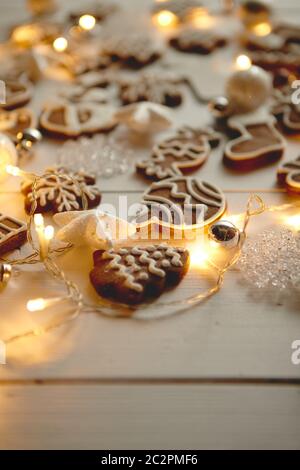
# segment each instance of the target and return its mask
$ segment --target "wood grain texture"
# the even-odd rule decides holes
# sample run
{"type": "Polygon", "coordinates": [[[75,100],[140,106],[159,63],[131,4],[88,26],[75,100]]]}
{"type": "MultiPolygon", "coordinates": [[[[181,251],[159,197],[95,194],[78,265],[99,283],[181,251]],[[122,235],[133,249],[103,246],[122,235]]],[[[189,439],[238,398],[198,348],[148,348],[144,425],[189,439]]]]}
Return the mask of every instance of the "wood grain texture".
{"type": "MultiPolygon", "coordinates": [[[[127,319],[114,319],[102,317],[96,314],[84,315],[73,324],[37,338],[24,339],[7,347],[7,365],[0,368],[0,379],[5,380],[20,378],[28,379],[41,378],[112,378],[117,377],[144,378],[167,377],[184,378],[219,377],[300,378],[300,368],[293,365],[290,359],[292,342],[298,338],[300,329],[299,302],[295,299],[270,298],[241,282],[237,268],[226,274],[223,290],[208,301],[180,315],[163,320],[146,322],[127,319]]],[[[29,314],[25,309],[26,303],[30,298],[55,296],[61,291],[56,282],[51,279],[38,266],[11,280],[1,295],[2,310],[0,324],[1,338],[5,339],[12,335],[41,325],[58,312],[29,314]]],[[[79,285],[88,302],[97,304],[97,297],[89,284],[88,275],[91,266],[92,250],[78,249],[60,258],[59,262],[69,277],[79,285]]],[[[209,286],[203,272],[193,269],[178,288],[162,297],[160,303],[165,303],[175,299],[182,300],[209,286]]],[[[271,226],[281,217],[276,213],[267,213],[252,220],[249,229],[251,234],[271,226]]],[[[230,213],[237,214],[243,211],[248,197],[247,193],[227,194],[230,213]]],[[[264,198],[267,205],[279,204],[287,200],[284,194],[264,194],[264,198]]],[[[20,217],[22,212],[22,196],[15,196],[17,201],[14,215],[20,217]]],[[[106,193],[104,198],[105,202],[117,203],[117,194],[106,193]]],[[[0,196],[0,209],[6,205],[8,196],[0,196]]],[[[129,194],[128,204],[137,200],[139,194],[129,194]]],[[[153,309],[157,308],[154,302],[153,309]]]]}
{"type": "MultiPolygon", "coordinates": [[[[240,275],[236,268],[227,274],[223,290],[207,302],[181,315],[161,321],[140,322],[127,319],[114,320],[96,315],[84,315],[74,324],[37,338],[25,339],[7,347],[7,365],[0,365],[0,448],[6,449],[153,448],[211,448],[300,449],[299,386],[280,386],[281,383],[300,383],[300,367],[291,364],[291,343],[300,336],[299,299],[281,299],[261,295],[241,282],[240,275]],[[277,383],[271,386],[262,385],[269,382],[277,383]]],[[[24,309],[28,298],[57,296],[61,289],[38,267],[26,267],[25,272],[13,278],[0,297],[0,340],[38,325],[57,312],[31,315],[24,309]]],[[[249,191],[262,190],[265,202],[269,205],[292,201],[285,194],[267,192],[275,190],[276,166],[240,176],[229,171],[221,164],[222,144],[195,176],[212,181],[227,191],[229,214],[243,212],[249,191]]],[[[208,58],[190,57],[180,54],[180,70],[191,67],[200,92],[210,96],[222,94],[225,80],[237,51],[233,46],[208,58]]],[[[161,139],[163,134],[151,140],[128,135],[135,143],[136,151],[128,175],[99,181],[105,203],[116,204],[118,195],[128,195],[129,202],[137,202],[148,184],[134,172],[134,161],[149,155],[153,142],[161,139]]],[[[58,260],[68,275],[79,284],[87,300],[98,302],[88,280],[92,252],[88,250],[77,250],[58,260]]],[[[183,89],[185,96],[184,105],[174,112],[174,124],[206,125],[212,121],[206,107],[195,102],[189,90],[183,89]]],[[[24,7],[24,0],[0,1],[0,36],[4,39],[10,26],[30,18],[24,7]]],[[[36,148],[36,157],[21,164],[25,169],[39,173],[57,161],[57,143],[44,139],[36,148]]],[[[0,189],[0,209],[18,217],[24,217],[22,197],[18,194],[19,179],[11,179],[0,189]]],[[[143,29],[151,28],[148,12],[153,0],[127,0],[122,22],[131,17],[143,29]]],[[[163,297],[163,301],[186,298],[204,287],[202,273],[191,271],[179,288],[163,297]]],[[[32,106],[38,114],[44,101],[56,96],[64,83],[46,82],[37,84],[32,106]]],[[[295,0],[282,1],[276,0],[277,18],[296,21],[299,16],[299,2],[295,0]]],[[[253,220],[250,226],[250,235],[284,220],[282,215],[273,213],[253,220]]],[[[300,142],[290,139],[284,159],[297,157],[300,142]]],[[[81,4],[82,0],[57,1],[64,12],[81,4]]],[[[169,50],[167,60],[176,62],[179,56],[169,50]]],[[[220,5],[218,0],[209,4],[220,5]]]]}
{"type": "Polygon", "coordinates": [[[179,449],[300,449],[300,388],[296,387],[183,385],[178,386],[62,386],[10,386],[0,388],[0,449],[179,449]]]}

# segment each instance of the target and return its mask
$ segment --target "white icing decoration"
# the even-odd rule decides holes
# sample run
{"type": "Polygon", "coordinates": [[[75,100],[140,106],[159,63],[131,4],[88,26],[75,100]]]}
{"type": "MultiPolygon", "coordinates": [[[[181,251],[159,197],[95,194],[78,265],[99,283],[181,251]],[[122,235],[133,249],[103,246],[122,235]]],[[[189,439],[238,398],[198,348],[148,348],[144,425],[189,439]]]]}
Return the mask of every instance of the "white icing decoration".
{"type": "Polygon", "coordinates": [[[124,285],[128,288],[142,293],[144,286],[138,283],[138,280],[145,280],[149,279],[149,273],[142,271],[143,267],[137,264],[135,257],[138,257],[138,262],[142,265],[147,265],[148,272],[156,276],[163,278],[166,276],[166,272],[162,269],[158,268],[157,262],[160,262],[162,267],[179,266],[183,266],[180,255],[184,250],[180,249],[180,252],[175,248],[164,245],[154,246],[150,246],[145,248],[141,247],[133,247],[130,252],[132,254],[127,254],[129,250],[123,249],[127,252],[122,255],[126,257],[123,259],[120,253],[122,249],[116,251],[113,249],[107,251],[102,254],[102,259],[107,260],[111,260],[106,269],[114,270],[121,278],[125,279],[124,285]],[[160,254],[159,261],[155,260],[158,252],[160,254]],[[162,259],[160,258],[164,255],[171,259],[162,259]],[[138,273],[135,277],[134,273],[138,273]],[[163,250],[163,254],[160,250],[163,250]]]}
{"type": "MultiPolygon", "coordinates": [[[[162,221],[153,216],[153,218],[156,222],[171,225],[174,215],[176,219],[174,226],[185,224],[183,209],[188,213],[196,210],[197,220],[193,225],[199,225],[207,224],[215,220],[224,212],[226,205],[225,197],[221,190],[209,183],[195,179],[181,176],[183,177],[178,177],[170,178],[166,180],[153,183],[150,187],[144,194],[143,199],[143,203],[150,208],[153,206],[159,206],[159,208],[167,219],[162,221]],[[160,189],[169,189],[170,196],[166,197],[159,195],[153,193],[160,189]],[[178,183],[185,182],[186,190],[185,192],[178,190],[178,183]],[[207,217],[209,207],[213,207],[217,210],[209,217],[207,217]],[[181,200],[180,204],[177,200],[181,200]]],[[[152,222],[148,220],[147,223],[152,222]]]]}
{"type": "Polygon", "coordinates": [[[159,55],[160,50],[150,37],[145,36],[140,34],[131,34],[133,35],[122,37],[124,36],[115,36],[111,37],[106,40],[103,45],[103,51],[107,54],[111,54],[116,55],[122,60],[126,59],[129,57],[133,57],[141,62],[147,62],[151,58],[153,54],[158,53],[159,55]]]}
{"type": "MultiPolygon", "coordinates": [[[[43,208],[50,202],[54,200],[57,205],[57,211],[60,212],[75,210],[79,210],[80,206],[77,200],[80,197],[84,194],[88,200],[93,201],[99,194],[98,188],[92,185],[87,185],[85,181],[84,175],[76,174],[65,174],[59,169],[47,169],[45,175],[38,180],[36,184],[36,199],[43,208]]],[[[33,196],[31,191],[28,195],[29,200],[33,202],[33,196]]]]}
{"type": "Polygon", "coordinates": [[[275,126],[276,121],[275,117],[269,114],[264,108],[261,108],[255,112],[241,115],[237,115],[231,118],[228,123],[231,128],[238,130],[241,136],[228,142],[225,148],[225,155],[230,159],[236,161],[250,160],[253,158],[269,153],[280,151],[284,151],[286,145],[284,139],[275,126]],[[270,136],[277,140],[276,144],[273,142],[263,148],[259,148],[239,155],[233,148],[240,144],[253,138],[252,134],[247,130],[247,126],[257,125],[256,124],[265,126],[270,133],[270,136]]]}
{"type": "Polygon", "coordinates": [[[137,164],[137,168],[145,169],[147,175],[151,176],[155,175],[158,179],[162,179],[182,174],[181,169],[187,168],[191,168],[199,166],[207,159],[210,151],[210,146],[206,137],[204,136],[198,136],[198,142],[180,140],[176,138],[166,140],[160,144],[154,146],[152,155],[150,159],[141,161],[137,164]],[[169,167],[163,167],[163,163],[166,161],[166,157],[171,158],[174,160],[169,167]]]}
{"type": "Polygon", "coordinates": [[[22,232],[26,231],[27,227],[25,223],[15,218],[10,216],[6,216],[0,213],[0,246],[4,245],[11,238],[17,235],[22,232]],[[6,224],[10,222],[14,225],[14,228],[6,224]],[[6,223],[4,222],[7,221],[6,223]]]}
{"type": "Polygon", "coordinates": [[[87,132],[91,133],[95,132],[108,130],[114,127],[116,123],[114,116],[116,109],[113,105],[85,102],[80,103],[60,104],[50,104],[46,106],[42,112],[40,119],[41,124],[45,129],[68,136],[78,136],[87,132]],[[54,123],[50,119],[51,113],[62,109],[64,122],[63,124],[54,123]],[[80,121],[80,115],[82,115],[86,113],[89,117],[83,122],[80,121]]]}

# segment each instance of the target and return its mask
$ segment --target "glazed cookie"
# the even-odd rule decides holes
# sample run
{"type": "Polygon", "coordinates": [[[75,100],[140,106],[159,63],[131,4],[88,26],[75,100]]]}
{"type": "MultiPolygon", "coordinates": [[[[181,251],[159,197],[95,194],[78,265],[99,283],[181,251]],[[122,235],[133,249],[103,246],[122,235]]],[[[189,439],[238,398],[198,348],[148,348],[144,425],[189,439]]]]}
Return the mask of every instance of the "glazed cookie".
{"type": "MultiPolygon", "coordinates": [[[[90,209],[98,206],[101,201],[101,195],[99,190],[95,185],[95,178],[83,172],[71,173],[66,171],[64,168],[59,167],[57,168],[50,168],[46,170],[44,175],[39,179],[35,187],[37,204],[36,213],[58,213],[68,211],[83,210],[83,198],[86,200],[87,208],[90,209]]],[[[23,182],[21,190],[25,197],[25,211],[30,214],[33,201],[33,182],[23,182]]]]}
{"type": "Polygon", "coordinates": [[[97,22],[101,22],[114,13],[118,10],[118,6],[114,3],[110,1],[104,0],[97,0],[97,2],[91,3],[86,5],[84,9],[79,9],[70,13],[70,20],[75,23],[79,23],[78,22],[81,16],[86,15],[90,15],[94,17],[97,22]]]}
{"type": "Polygon", "coordinates": [[[247,49],[251,50],[269,52],[284,52],[286,53],[292,50],[293,46],[296,46],[300,44],[300,29],[298,26],[286,24],[280,24],[273,26],[272,30],[269,34],[263,35],[259,35],[251,33],[247,34],[244,39],[244,42],[247,49]]]}
{"type": "Polygon", "coordinates": [[[221,217],[226,208],[226,202],[224,194],[218,187],[207,182],[188,177],[179,176],[161,181],[152,183],[143,195],[142,204],[136,219],[136,223],[141,226],[151,223],[171,227],[180,228],[184,227],[189,229],[202,227],[211,223],[221,217]]]}
{"type": "Polygon", "coordinates": [[[280,129],[287,135],[300,135],[300,105],[294,104],[292,101],[292,96],[295,91],[290,85],[287,85],[274,91],[274,104],[272,108],[272,113],[276,118],[279,124],[280,129]]]}
{"type": "Polygon", "coordinates": [[[0,213],[0,256],[19,248],[26,242],[27,238],[27,227],[26,223],[19,220],[10,216],[6,216],[0,213]]]}
{"type": "Polygon", "coordinates": [[[275,126],[276,121],[274,117],[260,111],[243,115],[236,115],[228,120],[229,133],[234,135],[235,138],[226,143],[223,160],[224,164],[230,168],[240,171],[250,171],[274,162],[281,158],[285,149],[285,141],[281,135],[277,130],[275,126]]]}
{"type": "Polygon", "coordinates": [[[248,27],[254,26],[258,24],[264,23],[269,21],[272,14],[272,8],[264,2],[255,0],[250,0],[248,1],[244,1],[239,7],[238,12],[239,16],[245,25],[248,27]]]}
{"type": "Polygon", "coordinates": [[[89,102],[79,102],[81,103],[59,104],[47,105],[42,112],[40,118],[40,126],[44,132],[51,136],[63,138],[78,137],[85,135],[91,135],[98,132],[107,132],[113,129],[116,124],[114,117],[115,110],[114,106],[102,104],[102,105],[89,102]]]}
{"type": "Polygon", "coordinates": [[[175,15],[180,22],[184,22],[188,20],[191,15],[196,11],[203,10],[203,3],[198,0],[168,0],[160,2],[152,7],[152,13],[156,14],[162,11],[169,11],[175,15]]]}
{"type": "Polygon", "coordinates": [[[253,64],[270,71],[275,74],[281,69],[285,69],[292,73],[296,75],[300,75],[300,54],[295,51],[287,52],[270,52],[256,51],[248,54],[253,64]]]}
{"type": "Polygon", "coordinates": [[[138,102],[148,101],[163,105],[170,107],[178,107],[182,102],[183,97],[180,88],[176,82],[162,76],[161,78],[157,75],[143,75],[136,79],[121,83],[120,96],[122,103],[126,105],[138,102]]]}
{"type": "Polygon", "coordinates": [[[216,49],[224,47],[227,43],[227,39],[216,34],[195,28],[187,28],[180,32],[169,41],[170,45],[181,52],[202,54],[205,55],[210,54],[216,50],[216,49]]]}
{"type": "Polygon", "coordinates": [[[4,132],[14,138],[16,137],[19,132],[23,132],[26,129],[31,128],[35,128],[37,123],[36,124],[36,119],[31,110],[25,108],[21,108],[13,111],[0,110],[0,132],[4,132]]]}
{"type": "Polygon", "coordinates": [[[294,193],[300,194],[300,156],[296,159],[285,163],[277,170],[277,177],[279,184],[285,186],[289,192],[294,193]]]}
{"type": "Polygon", "coordinates": [[[5,80],[6,101],[5,104],[0,105],[0,108],[7,110],[15,109],[23,106],[31,100],[33,89],[32,85],[28,82],[20,80],[10,81],[5,80]]]}
{"type": "Polygon", "coordinates": [[[218,145],[220,139],[220,135],[211,129],[194,129],[187,127],[183,127],[177,131],[177,134],[171,138],[165,140],[154,146],[151,157],[136,164],[136,170],[147,178],[157,181],[191,172],[196,170],[205,162],[209,155],[212,147],[218,145]]]}
{"type": "Polygon", "coordinates": [[[159,296],[168,288],[173,287],[180,282],[188,270],[189,266],[189,252],[182,248],[176,248],[162,244],[160,245],[140,246],[125,248],[118,248],[105,251],[100,250],[95,252],[93,256],[94,260],[94,267],[90,274],[90,279],[92,284],[99,295],[126,304],[139,304],[159,296]]]}
{"type": "Polygon", "coordinates": [[[116,62],[125,67],[136,69],[141,68],[154,62],[160,58],[162,54],[161,48],[156,45],[150,37],[140,34],[133,34],[129,36],[113,36],[104,41],[103,48],[103,54],[109,56],[113,62],[116,62]]]}

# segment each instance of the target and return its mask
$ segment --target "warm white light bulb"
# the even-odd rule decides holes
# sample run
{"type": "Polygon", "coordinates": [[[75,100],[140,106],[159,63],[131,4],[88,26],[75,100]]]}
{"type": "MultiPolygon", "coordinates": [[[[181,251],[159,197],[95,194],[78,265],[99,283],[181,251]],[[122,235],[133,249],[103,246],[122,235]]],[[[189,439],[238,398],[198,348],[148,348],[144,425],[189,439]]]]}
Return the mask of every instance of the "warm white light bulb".
{"type": "Polygon", "coordinates": [[[293,216],[288,216],[285,221],[287,225],[291,226],[293,229],[298,230],[300,229],[300,215],[295,215],[293,216]]]}
{"type": "Polygon", "coordinates": [[[58,52],[63,52],[67,49],[68,45],[68,42],[66,38],[62,37],[59,37],[55,39],[53,43],[53,48],[58,52]]]}
{"type": "Polygon", "coordinates": [[[44,236],[47,241],[51,241],[53,239],[54,235],[54,227],[50,225],[49,225],[45,227],[44,232],[44,236]]]}
{"type": "Polygon", "coordinates": [[[175,26],[178,20],[176,15],[170,11],[166,10],[162,10],[154,16],[154,20],[157,25],[161,27],[170,27],[175,26]]]}
{"type": "Polygon", "coordinates": [[[19,168],[15,166],[11,165],[7,165],[6,168],[6,172],[11,175],[14,176],[20,176],[20,172],[21,173],[19,168]]]}
{"type": "Polygon", "coordinates": [[[258,36],[266,36],[271,33],[272,29],[270,24],[266,22],[262,22],[264,23],[260,23],[254,26],[253,29],[254,33],[258,36]]]}
{"type": "Polygon", "coordinates": [[[79,26],[84,30],[88,31],[92,30],[95,26],[96,22],[96,20],[92,15],[86,14],[84,15],[82,15],[79,19],[79,26]]]}
{"type": "Polygon", "coordinates": [[[237,70],[247,70],[251,67],[252,63],[250,59],[247,55],[239,55],[236,60],[236,66],[237,70]]]}
{"type": "Polygon", "coordinates": [[[44,219],[42,214],[38,213],[34,215],[34,223],[36,228],[43,228],[44,226],[44,219]]]}
{"type": "Polygon", "coordinates": [[[42,311],[43,310],[46,308],[46,300],[42,298],[38,298],[30,300],[27,303],[27,310],[30,312],[42,311]]]}

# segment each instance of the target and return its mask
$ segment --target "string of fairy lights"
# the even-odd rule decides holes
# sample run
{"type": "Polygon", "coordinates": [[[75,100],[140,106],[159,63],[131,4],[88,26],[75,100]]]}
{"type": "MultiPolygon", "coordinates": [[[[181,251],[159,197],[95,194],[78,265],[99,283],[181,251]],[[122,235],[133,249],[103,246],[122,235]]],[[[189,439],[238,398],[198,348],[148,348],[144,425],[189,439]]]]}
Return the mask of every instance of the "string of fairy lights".
{"type": "MultiPolygon", "coordinates": [[[[10,175],[31,179],[32,183],[32,201],[27,228],[27,238],[32,251],[27,257],[11,261],[1,259],[8,266],[17,266],[29,264],[41,264],[49,275],[65,288],[65,295],[49,298],[42,297],[28,300],[26,307],[29,312],[40,312],[57,304],[68,303],[67,313],[63,314],[46,324],[12,336],[6,339],[7,344],[26,337],[40,335],[63,325],[77,318],[82,312],[89,313],[96,313],[111,316],[122,316],[130,310],[135,318],[140,319],[154,318],[149,313],[150,305],[131,306],[111,303],[101,298],[97,304],[90,304],[86,302],[78,285],[68,278],[66,274],[56,263],[56,257],[63,254],[72,248],[70,244],[54,250],[50,244],[55,237],[55,228],[51,225],[45,225],[43,214],[36,213],[37,205],[37,193],[36,188],[42,176],[27,173],[15,166],[8,165],[6,169],[10,175]],[[37,242],[36,244],[33,235],[35,231],[37,242]]],[[[187,298],[166,302],[155,303],[156,307],[165,307],[155,309],[155,318],[181,313],[208,299],[220,290],[223,284],[226,272],[239,260],[247,235],[248,224],[251,218],[267,212],[286,212],[292,209],[299,208],[300,204],[284,204],[276,206],[266,206],[264,202],[260,196],[254,194],[249,197],[246,208],[244,213],[236,215],[228,216],[228,221],[220,221],[221,224],[229,224],[235,231],[235,241],[233,245],[218,237],[214,229],[214,225],[210,227],[207,237],[210,246],[199,241],[192,249],[191,258],[196,259],[199,268],[205,266],[212,269],[215,274],[215,279],[213,285],[203,292],[199,292],[187,298]],[[228,257],[225,263],[219,266],[214,259],[215,249],[220,249],[228,253],[228,257]],[[240,228],[236,226],[239,222],[240,228]]],[[[300,217],[296,214],[285,219],[288,224],[300,225],[300,217]]],[[[81,193],[83,209],[87,208],[86,196],[82,192],[79,184],[68,175],[73,184],[77,185],[81,193]]],[[[8,269],[6,283],[10,276],[8,269]]]]}

